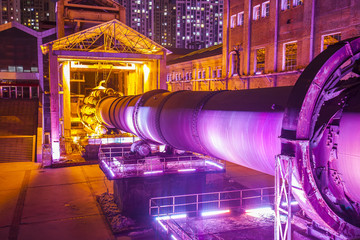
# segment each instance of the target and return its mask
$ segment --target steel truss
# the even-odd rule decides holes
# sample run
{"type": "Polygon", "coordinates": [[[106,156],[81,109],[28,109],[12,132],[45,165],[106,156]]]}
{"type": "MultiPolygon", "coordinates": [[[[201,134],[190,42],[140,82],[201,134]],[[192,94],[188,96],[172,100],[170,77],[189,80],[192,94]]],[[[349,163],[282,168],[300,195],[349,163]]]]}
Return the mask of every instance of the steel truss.
{"type": "Polygon", "coordinates": [[[42,50],[45,55],[49,50],[49,46],[52,45],[52,50],[80,51],[91,52],[127,53],[148,54],[157,54],[162,55],[165,48],[119,21],[115,19],[114,20],[101,24],[70,35],[53,41],[46,44],[42,45],[42,50]]]}
{"type": "Polygon", "coordinates": [[[275,219],[274,240],[291,240],[291,205],[292,199],[291,195],[292,177],[292,165],[293,157],[286,156],[282,155],[276,155],[275,174],[275,219]],[[283,225],[281,219],[285,219],[285,223],[283,225]]]}

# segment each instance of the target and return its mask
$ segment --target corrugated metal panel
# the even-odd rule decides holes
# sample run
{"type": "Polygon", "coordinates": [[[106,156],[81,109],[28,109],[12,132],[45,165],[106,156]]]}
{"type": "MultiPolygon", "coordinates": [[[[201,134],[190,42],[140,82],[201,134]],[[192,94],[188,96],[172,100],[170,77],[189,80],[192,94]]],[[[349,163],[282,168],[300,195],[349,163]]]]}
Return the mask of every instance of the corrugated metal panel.
{"type": "Polygon", "coordinates": [[[30,136],[0,136],[0,162],[13,162],[30,161],[34,161],[35,159],[35,145],[36,137],[37,136],[34,135],[30,136]]]}

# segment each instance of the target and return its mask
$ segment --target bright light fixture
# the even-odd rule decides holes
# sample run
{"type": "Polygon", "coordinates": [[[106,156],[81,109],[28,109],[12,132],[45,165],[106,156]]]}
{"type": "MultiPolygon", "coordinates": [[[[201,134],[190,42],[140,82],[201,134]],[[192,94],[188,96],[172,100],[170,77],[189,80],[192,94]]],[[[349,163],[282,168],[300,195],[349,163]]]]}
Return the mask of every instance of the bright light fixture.
{"type": "Polygon", "coordinates": [[[201,216],[210,216],[217,215],[221,214],[230,213],[230,212],[229,208],[228,210],[224,210],[210,211],[203,212],[202,211],[201,216]]]}

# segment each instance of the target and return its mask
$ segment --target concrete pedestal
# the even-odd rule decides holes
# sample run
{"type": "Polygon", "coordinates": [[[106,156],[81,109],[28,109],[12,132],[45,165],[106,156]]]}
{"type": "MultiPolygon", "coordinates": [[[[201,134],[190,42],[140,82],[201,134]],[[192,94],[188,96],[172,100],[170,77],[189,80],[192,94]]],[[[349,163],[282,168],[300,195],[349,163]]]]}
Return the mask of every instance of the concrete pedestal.
{"type": "MultiPolygon", "coordinates": [[[[184,194],[188,194],[206,192],[207,190],[207,175],[213,175],[210,173],[198,173],[194,174],[170,174],[166,175],[137,178],[127,178],[116,180],[114,180],[114,197],[117,204],[123,215],[136,219],[148,216],[149,199],[155,197],[168,196],[184,194]]],[[[221,175],[223,173],[217,173],[221,175]]]]}

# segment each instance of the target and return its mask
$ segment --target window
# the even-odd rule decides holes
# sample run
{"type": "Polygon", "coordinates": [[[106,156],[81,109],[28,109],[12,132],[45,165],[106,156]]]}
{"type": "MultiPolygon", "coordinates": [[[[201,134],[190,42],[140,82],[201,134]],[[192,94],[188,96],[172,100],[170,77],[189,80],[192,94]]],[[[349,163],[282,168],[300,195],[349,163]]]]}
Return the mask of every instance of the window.
{"type": "Polygon", "coordinates": [[[260,5],[257,5],[253,7],[253,20],[258,20],[260,17],[260,5]]]}
{"type": "Polygon", "coordinates": [[[232,15],[231,17],[230,26],[232,28],[234,28],[236,23],[236,15],[232,15]]]}
{"type": "Polygon", "coordinates": [[[285,10],[290,9],[290,6],[291,0],[281,0],[281,10],[285,10]]]}
{"type": "Polygon", "coordinates": [[[202,73],[202,78],[205,79],[206,77],[206,71],[204,69],[202,73]]]}
{"type": "Polygon", "coordinates": [[[293,6],[295,7],[301,5],[303,5],[303,0],[293,0],[293,6]]]}
{"type": "Polygon", "coordinates": [[[201,71],[198,71],[198,79],[201,79],[202,73],[201,71]]]}
{"type": "Polygon", "coordinates": [[[218,71],[214,70],[213,71],[212,77],[215,78],[217,77],[217,72],[218,71]]]}
{"type": "Polygon", "coordinates": [[[262,15],[260,16],[264,17],[268,17],[270,13],[270,1],[265,1],[267,2],[262,3],[262,15]]]}
{"type": "Polygon", "coordinates": [[[255,69],[255,73],[258,74],[263,73],[265,69],[265,48],[261,48],[256,50],[256,56],[255,63],[256,61],[255,69]]]}
{"type": "Polygon", "coordinates": [[[189,73],[187,71],[186,76],[186,80],[189,80],[189,73]]]}
{"type": "Polygon", "coordinates": [[[322,36],[322,40],[321,51],[325,50],[329,47],[328,46],[336,43],[340,41],[341,41],[341,33],[335,33],[328,35],[324,35],[322,36]]]}
{"type": "Polygon", "coordinates": [[[238,26],[242,26],[244,23],[244,12],[241,12],[237,14],[237,24],[238,26]]]}
{"type": "Polygon", "coordinates": [[[283,51],[284,53],[283,70],[293,70],[296,68],[297,62],[297,42],[292,42],[284,44],[284,48],[283,51]]]}
{"type": "Polygon", "coordinates": [[[217,77],[220,78],[222,77],[222,69],[218,69],[217,73],[217,77]]]}
{"type": "Polygon", "coordinates": [[[239,62],[239,58],[237,52],[235,51],[233,51],[231,52],[229,58],[230,56],[230,73],[229,71],[230,76],[237,75],[238,73],[239,62]]]}

